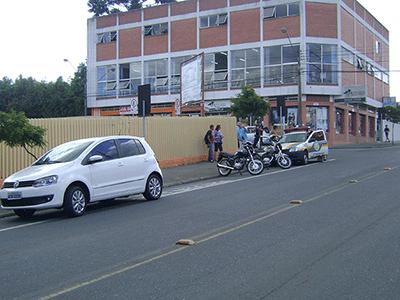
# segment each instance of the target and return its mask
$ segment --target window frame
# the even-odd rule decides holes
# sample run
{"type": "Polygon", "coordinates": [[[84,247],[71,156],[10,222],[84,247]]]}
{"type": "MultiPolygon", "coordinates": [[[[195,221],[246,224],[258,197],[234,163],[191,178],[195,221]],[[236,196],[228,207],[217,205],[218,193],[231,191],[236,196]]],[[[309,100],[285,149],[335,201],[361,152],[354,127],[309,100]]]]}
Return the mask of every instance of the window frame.
{"type": "Polygon", "coordinates": [[[293,2],[291,3],[279,4],[272,6],[267,6],[263,8],[263,18],[264,20],[273,19],[278,19],[283,18],[296,16],[300,16],[300,3],[298,2],[293,2]],[[279,16],[277,16],[278,7],[284,7],[282,6],[286,6],[286,11],[285,15],[279,16]],[[291,13],[291,8],[292,10],[295,4],[297,7],[296,13],[291,13]],[[267,12],[269,13],[267,15],[266,11],[267,12]]]}
{"type": "Polygon", "coordinates": [[[149,25],[144,26],[143,31],[143,33],[145,37],[152,36],[159,36],[168,35],[169,31],[169,29],[168,22],[162,22],[164,23],[160,23],[149,25]]]}
{"type": "Polygon", "coordinates": [[[204,29],[209,28],[222,26],[227,25],[228,21],[228,13],[219,13],[221,14],[216,14],[204,16],[201,16],[200,19],[199,27],[200,29],[204,29]],[[216,17],[216,21],[215,24],[210,24],[210,19],[216,17]],[[203,20],[207,20],[207,25],[205,26],[202,25],[202,21],[205,21],[203,20]],[[225,18],[223,19],[223,22],[221,22],[221,18],[225,18]]]}

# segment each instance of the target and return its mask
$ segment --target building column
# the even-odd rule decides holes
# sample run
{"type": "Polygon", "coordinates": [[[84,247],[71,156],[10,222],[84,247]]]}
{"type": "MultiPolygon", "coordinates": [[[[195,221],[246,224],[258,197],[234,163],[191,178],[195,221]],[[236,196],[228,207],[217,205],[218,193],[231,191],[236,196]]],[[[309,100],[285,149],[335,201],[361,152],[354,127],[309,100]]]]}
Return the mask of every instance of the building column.
{"type": "Polygon", "coordinates": [[[335,107],[333,103],[329,103],[328,110],[328,125],[329,133],[328,135],[329,143],[332,145],[336,144],[335,137],[336,133],[335,124],[335,107]]]}
{"type": "Polygon", "coordinates": [[[344,109],[343,126],[343,133],[345,137],[345,141],[348,142],[349,142],[349,111],[348,109],[344,109]]]}

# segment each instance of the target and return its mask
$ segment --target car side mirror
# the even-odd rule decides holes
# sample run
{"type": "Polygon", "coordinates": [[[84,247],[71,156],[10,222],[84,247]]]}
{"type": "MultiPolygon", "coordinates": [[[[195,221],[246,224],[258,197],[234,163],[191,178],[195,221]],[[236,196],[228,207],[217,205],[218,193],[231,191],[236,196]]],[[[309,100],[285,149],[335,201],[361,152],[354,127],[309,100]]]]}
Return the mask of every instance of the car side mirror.
{"type": "Polygon", "coordinates": [[[91,164],[93,164],[99,162],[103,160],[103,157],[100,155],[95,155],[91,156],[88,160],[88,163],[91,164]]]}

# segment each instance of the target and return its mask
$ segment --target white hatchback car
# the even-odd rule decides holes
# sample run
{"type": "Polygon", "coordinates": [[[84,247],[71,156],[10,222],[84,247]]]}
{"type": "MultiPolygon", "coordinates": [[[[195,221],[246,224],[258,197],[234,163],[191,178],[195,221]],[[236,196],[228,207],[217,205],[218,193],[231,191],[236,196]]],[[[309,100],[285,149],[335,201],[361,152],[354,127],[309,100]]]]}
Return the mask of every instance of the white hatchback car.
{"type": "Polygon", "coordinates": [[[163,177],[154,153],[148,144],[143,138],[130,136],[112,136],[106,137],[93,138],[71,141],[53,148],[37,160],[33,165],[18,172],[5,179],[0,194],[1,208],[12,210],[19,216],[23,218],[31,217],[36,210],[51,208],[63,208],[67,215],[72,217],[80,216],[84,213],[88,203],[142,193],[146,199],[151,200],[159,199],[162,193],[163,177]]]}

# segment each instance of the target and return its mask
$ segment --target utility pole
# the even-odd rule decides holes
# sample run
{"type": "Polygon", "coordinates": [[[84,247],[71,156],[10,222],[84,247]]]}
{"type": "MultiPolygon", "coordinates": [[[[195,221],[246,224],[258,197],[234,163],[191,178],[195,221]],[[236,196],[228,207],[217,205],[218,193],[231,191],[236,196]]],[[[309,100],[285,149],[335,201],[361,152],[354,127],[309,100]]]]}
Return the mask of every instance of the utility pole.
{"type": "MultiPolygon", "coordinates": [[[[297,64],[298,78],[298,117],[297,115],[298,120],[298,124],[299,126],[303,126],[302,115],[302,80],[301,61],[301,45],[299,45],[299,49],[297,57],[297,61],[298,65],[297,64]]],[[[290,35],[289,35],[287,27],[281,27],[281,32],[287,36],[289,42],[292,49],[294,48],[294,47],[291,41],[290,35]]]]}

